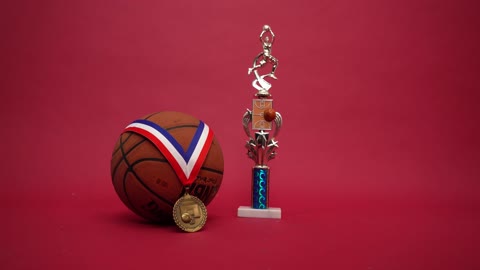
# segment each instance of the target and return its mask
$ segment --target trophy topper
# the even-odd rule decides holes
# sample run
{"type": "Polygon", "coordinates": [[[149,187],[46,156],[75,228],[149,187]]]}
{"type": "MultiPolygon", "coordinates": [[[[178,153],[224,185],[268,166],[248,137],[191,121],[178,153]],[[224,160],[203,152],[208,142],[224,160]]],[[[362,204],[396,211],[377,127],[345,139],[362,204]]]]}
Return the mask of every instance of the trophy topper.
{"type": "Polygon", "coordinates": [[[275,36],[273,32],[269,26],[265,24],[259,38],[263,46],[263,51],[258,54],[254,59],[252,67],[248,69],[248,74],[254,73],[256,79],[252,82],[252,86],[259,91],[256,95],[260,97],[261,96],[269,96],[268,92],[271,87],[270,83],[263,78],[270,77],[276,80],[275,71],[278,65],[278,61],[271,53],[272,46],[275,40],[275,36]],[[267,63],[272,63],[272,69],[270,73],[263,75],[258,75],[258,68],[262,67],[267,63]]]}

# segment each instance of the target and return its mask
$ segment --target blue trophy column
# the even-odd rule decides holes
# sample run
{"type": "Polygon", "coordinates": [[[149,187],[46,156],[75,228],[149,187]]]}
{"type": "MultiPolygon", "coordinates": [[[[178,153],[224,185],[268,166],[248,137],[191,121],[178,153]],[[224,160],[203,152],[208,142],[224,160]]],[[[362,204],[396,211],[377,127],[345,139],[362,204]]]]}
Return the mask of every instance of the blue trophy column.
{"type": "Polygon", "coordinates": [[[255,166],[252,170],[253,175],[252,176],[252,208],[257,209],[268,209],[268,193],[269,167],[265,166],[255,166]]]}

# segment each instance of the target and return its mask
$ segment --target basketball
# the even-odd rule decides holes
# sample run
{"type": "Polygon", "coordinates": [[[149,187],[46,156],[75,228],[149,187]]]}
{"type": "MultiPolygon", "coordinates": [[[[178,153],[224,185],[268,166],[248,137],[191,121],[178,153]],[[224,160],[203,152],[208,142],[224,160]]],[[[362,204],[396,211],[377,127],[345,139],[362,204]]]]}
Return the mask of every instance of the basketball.
{"type": "Polygon", "coordinates": [[[264,118],[267,122],[271,122],[272,121],[276,118],[276,112],[273,108],[269,108],[265,110],[263,114],[264,114],[264,118]]]}
{"type": "MultiPolygon", "coordinates": [[[[128,128],[121,134],[114,147],[111,162],[111,175],[114,188],[120,199],[131,211],[148,220],[161,223],[173,220],[172,213],[174,204],[185,192],[182,176],[177,166],[171,162],[171,153],[159,150],[158,144],[148,136],[132,131],[128,128]]],[[[176,149],[181,156],[185,156],[185,163],[191,161],[197,150],[194,144],[199,138],[199,132],[200,128],[211,130],[208,126],[194,117],[180,112],[159,112],[142,118],[134,122],[147,123],[162,131],[176,149]]],[[[206,206],[210,203],[217,193],[222,182],[224,166],[222,150],[216,138],[212,132],[209,148],[202,151],[203,162],[198,161],[193,170],[196,174],[190,176],[193,182],[190,186],[189,193],[199,198],[206,206]]]]}

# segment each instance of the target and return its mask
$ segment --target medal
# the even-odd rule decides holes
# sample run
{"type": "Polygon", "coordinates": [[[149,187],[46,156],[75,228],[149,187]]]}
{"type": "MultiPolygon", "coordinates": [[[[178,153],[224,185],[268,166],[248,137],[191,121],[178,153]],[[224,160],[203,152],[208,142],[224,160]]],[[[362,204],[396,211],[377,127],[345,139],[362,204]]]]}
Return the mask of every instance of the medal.
{"type": "Polygon", "coordinates": [[[154,123],[147,120],[143,119],[135,121],[126,128],[125,130],[137,133],[145,137],[156,146],[165,157],[176,173],[186,190],[184,195],[177,200],[173,208],[173,217],[175,222],[180,229],[189,232],[195,232],[201,229],[205,224],[207,217],[207,212],[204,203],[198,198],[189,194],[189,187],[195,180],[208,153],[213,140],[213,133],[207,125],[201,121],[187,150],[183,151],[182,147],[168,131],[154,123]]]}
{"type": "Polygon", "coordinates": [[[195,232],[201,229],[205,225],[207,218],[207,211],[205,206],[203,202],[198,198],[189,194],[187,189],[186,193],[181,198],[177,200],[173,208],[173,217],[175,222],[178,227],[184,231],[189,232],[195,232]]]}

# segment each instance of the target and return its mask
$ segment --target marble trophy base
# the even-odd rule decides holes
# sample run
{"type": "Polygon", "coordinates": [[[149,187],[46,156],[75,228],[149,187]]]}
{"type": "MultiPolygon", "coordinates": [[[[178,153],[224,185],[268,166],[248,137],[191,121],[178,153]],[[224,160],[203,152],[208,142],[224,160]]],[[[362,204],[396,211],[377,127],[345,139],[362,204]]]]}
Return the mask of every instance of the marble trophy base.
{"type": "Polygon", "coordinates": [[[271,207],[266,209],[256,209],[249,206],[240,206],[238,209],[237,216],[240,217],[260,218],[264,218],[281,219],[281,208],[275,208],[271,207]]]}

